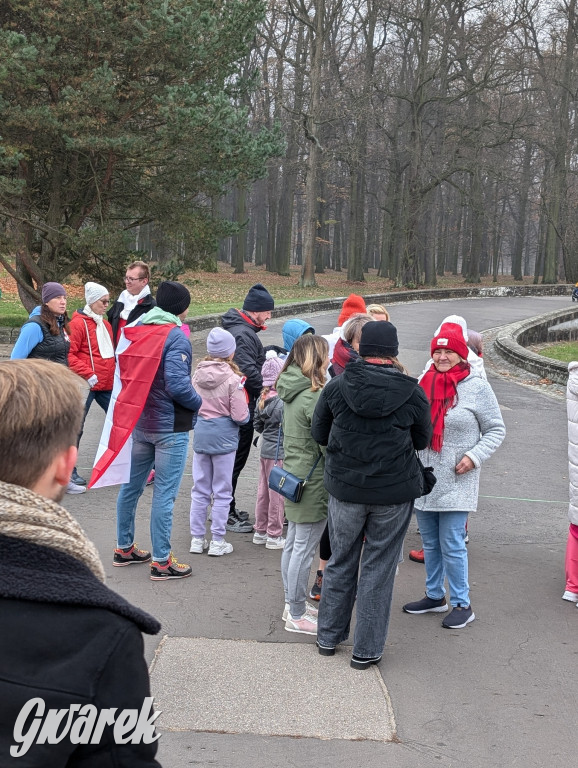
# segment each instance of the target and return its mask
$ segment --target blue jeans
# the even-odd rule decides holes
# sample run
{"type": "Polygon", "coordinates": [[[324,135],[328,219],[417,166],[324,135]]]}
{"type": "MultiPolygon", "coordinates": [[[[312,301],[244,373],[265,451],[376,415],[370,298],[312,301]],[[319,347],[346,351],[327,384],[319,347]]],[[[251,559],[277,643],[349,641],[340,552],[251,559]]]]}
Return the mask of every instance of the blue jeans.
{"type": "Polygon", "coordinates": [[[443,598],[446,593],[444,582],[447,575],[450,595],[450,602],[453,607],[470,605],[468,574],[468,558],[464,532],[468,513],[460,511],[444,511],[440,512],[415,510],[423,545],[426,574],[426,595],[435,600],[443,598]]]}
{"type": "Polygon", "coordinates": [[[329,495],[328,520],[332,554],[324,572],[322,595],[319,608],[318,625],[318,640],[321,645],[334,647],[348,638],[353,607],[357,600],[353,653],[362,658],[374,658],[382,654],[387,636],[396,568],[403,540],[409,524],[413,508],[413,500],[397,505],[377,505],[342,502],[329,495]]]}
{"type": "Polygon", "coordinates": [[[187,457],[189,438],[189,432],[146,432],[135,429],[133,433],[133,443],[131,457],[131,472],[129,482],[121,486],[117,501],[117,540],[119,548],[129,548],[134,542],[135,518],[138,501],[146,485],[147,476],[155,465],[155,478],[150,519],[150,533],[153,552],[153,560],[163,562],[167,560],[171,551],[171,537],[174,503],[178,493],[187,457]]]}

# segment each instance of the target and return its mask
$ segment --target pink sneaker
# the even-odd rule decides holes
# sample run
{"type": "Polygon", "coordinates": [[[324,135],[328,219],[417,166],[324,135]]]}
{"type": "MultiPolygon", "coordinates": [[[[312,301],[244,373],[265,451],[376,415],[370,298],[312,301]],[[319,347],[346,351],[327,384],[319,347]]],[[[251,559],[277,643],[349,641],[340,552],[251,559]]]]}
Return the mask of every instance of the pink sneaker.
{"type": "Polygon", "coordinates": [[[285,629],[290,632],[312,635],[317,635],[317,617],[306,612],[301,618],[294,618],[289,614],[285,623],[285,629]]]}

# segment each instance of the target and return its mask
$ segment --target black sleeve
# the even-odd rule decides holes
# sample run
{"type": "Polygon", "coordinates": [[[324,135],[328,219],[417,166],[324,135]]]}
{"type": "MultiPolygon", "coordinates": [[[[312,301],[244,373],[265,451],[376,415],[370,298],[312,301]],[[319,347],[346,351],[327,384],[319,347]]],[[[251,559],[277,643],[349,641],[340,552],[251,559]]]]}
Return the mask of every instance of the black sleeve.
{"type": "Polygon", "coordinates": [[[333,414],[329,406],[326,395],[326,391],[324,388],[317,402],[313,415],[311,427],[311,433],[313,438],[319,445],[326,446],[328,443],[329,436],[333,420],[333,414]]]}
{"type": "Polygon", "coordinates": [[[413,395],[416,405],[416,418],[411,428],[411,434],[413,445],[416,450],[422,450],[426,448],[430,442],[433,430],[431,422],[430,405],[426,396],[421,387],[417,387],[413,395]]]}
{"type": "Polygon", "coordinates": [[[262,355],[260,354],[262,349],[260,343],[254,333],[254,339],[245,334],[241,334],[236,337],[236,348],[234,360],[243,374],[246,378],[245,387],[250,397],[255,400],[259,395],[262,389],[262,380],[260,359],[262,355]]]}
{"type": "MultiPolygon", "coordinates": [[[[116,715],[124,709],[142,710],[145,698],[151,696],[148,670],[144,656],[144,646],[142,636],[136,625],[131,622],[126,631],[120,634],[117,644],[104,665],[96,690],[94,703],[98,710],[117,707],[116,715]]],[[[106,726],[99,743],[78,746],[83,768],[98,768],[104,764],[113,764],[119,768],[161,768],[160,764],[155,758],[158,746],[158,740],[148,744],[144,743],[134,744],[115,744],[113,726],[106,726]]]]}

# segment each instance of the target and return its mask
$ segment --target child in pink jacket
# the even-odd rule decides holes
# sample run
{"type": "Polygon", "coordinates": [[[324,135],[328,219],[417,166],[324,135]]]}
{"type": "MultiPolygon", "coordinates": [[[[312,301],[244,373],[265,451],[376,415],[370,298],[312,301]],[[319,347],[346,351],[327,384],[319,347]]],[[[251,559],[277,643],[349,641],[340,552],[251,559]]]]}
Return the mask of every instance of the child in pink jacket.
{"type": "Polygon", "coordinates": [[[196,391],[203,399],[194,432],[194,450],[192,470],[194,485],[191,494],[190,524],[192,537],[190,552],[201,554],[208,547],[208,556],[221,556],[233,552],[233,546],[224,539],[232,494],[232,474],[239,438],[239,426],[249,420],[248,398],[244,386],[244,378],[232,359],[236,348],[235,338],[227,330],[218,327],[211,329],[207,341],[208,355],[197,367],[192,380],[196,391]],[[207,509],[213,497],[211,530],[212,538],[210,545],[205,538],[207,515],[207,509]]]}

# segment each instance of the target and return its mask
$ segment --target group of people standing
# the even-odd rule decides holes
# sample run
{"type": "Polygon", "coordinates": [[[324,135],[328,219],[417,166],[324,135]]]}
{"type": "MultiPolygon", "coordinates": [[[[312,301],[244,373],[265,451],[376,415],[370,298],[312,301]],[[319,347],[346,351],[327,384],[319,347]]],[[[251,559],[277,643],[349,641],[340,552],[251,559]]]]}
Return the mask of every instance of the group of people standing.
{"type": "MultiPolygon", "coordinates": [[[[448,612],[444,582],[448,580],[452,610],[442,626],[461,629],[476,618],[470,602],[465,527],[469,513],[476,509],[481,465],[501,443],[506,432],[496,399],[469,345],[464,319],[448,317],[436,331],[430,345],[431,362],[418,381],[410,376],[398,358],[398,338],[386,309],[352,294],[344,303],[336,330],[323,338],[308,323],[294,318],[283,325],[284,346],[265,350],[258,336],[274,309],[274,299],[261,283],[250,288],[241,309],[230,309],[207,337],[207,355],[192,374],[192,347],[182,328],[191,298],[186,286],[169,281],[160,284],[155,301],[150,294],[148,266],[136,261],[127,267],[124,291],[109,310],[109,291],[94,282],[85,285],[86,306],[67,320],[65,288],[54,282],[42,286],[42,306],[34,310],[14,349],[12,357],[40,357],[67,364],[89,384],[84,416],[94,400],[108,413],[108,440],[97,455],[97,488],[123,450],[106,463],[114,429],[130,432],[130,457],[117,502],[117,547],[112,558],[115,567],[149,562],[153,581],[189,577],[192,568],[177,561],[171,550],[172,511],[185,466],[191,429],[195,426],[190,553],[220,556],[234,551],[225,531],[253,534],[253,543],[282,551],[281,566],[284,595],[283,617],[287,631],[316,635],[320,654],[330,655],[348,638],[354,604],[357,612],[351,665],[360,670],[379,662],[386,640],[395,574],[414,507],[422,537],[426,572],[426,597],[403,606],[406,613],[448,612]],[[236,485],[250,453],[255,429],[260,457],[254,526],[235,500],[236,485]],[[152,468],[156,468],[151,515],[152,553],[138,548],[133,540],[136,508],[152,468]],[[116,363],[147,374],[146,393],[140,381],[133,414],[121,425],[115,420],[125,402],[135,403],[135,388],[129,400],[113,381],[116,363]],[[298,477],[308,479],[300,502],[284,500],[267,486],[272,465],[279,464],[298,477]],[[429,496],[425,491],[423,466],[432,466],[438,481],[429,496]],[[314,586],[308,590],[311,567],[318,545],[321,559],[314,586]],[[209,507],[211,540],[205,537],[209,507]],[[321,598],[318,609],[306,601],[321,598]]],[[[87,484],[74,468],[68,492],[83,492],[87,484]]]]}

